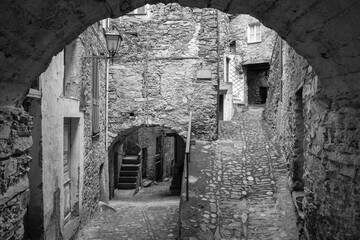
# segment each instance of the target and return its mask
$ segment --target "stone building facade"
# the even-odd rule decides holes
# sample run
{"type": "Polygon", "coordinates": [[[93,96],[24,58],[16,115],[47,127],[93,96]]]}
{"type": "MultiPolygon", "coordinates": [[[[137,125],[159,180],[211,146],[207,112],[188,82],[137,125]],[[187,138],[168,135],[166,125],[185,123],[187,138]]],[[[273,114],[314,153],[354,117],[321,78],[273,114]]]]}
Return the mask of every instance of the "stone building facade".
{"type": "Polygon", "coordinates": [[[304,196],[302,201],[303,212],[298,208],[299,215],[304,223],[303,235],[308,239],[358,239],[360,235],[359,222],[360,217],[359,196],[359,189],[360,177],[358,169],[359,150],[359,108],[360,98],[358,94],[348,92],[338,93],[336,89],[320,80],[313,69],[305,59],[297,54],[285,41],[278,37],[273,51],[269,81],[269,95],[264,116],[274,127],[278,133],[289,166],[289,183],[294,196],[304,196]]]}
{"type": "Polygon", "coordinates": [[[58,54],[54,56],[47,70],[40,75],[39,79],[32,87],[23,105],[25,110],[35,118],[22,117],[17,125],[14,119],[12,125],[18,129],[19,133],[12,132],[25,140],[14,149],[15,156],[21,157],[20,150],[26,152],[30,157],[23,157],[17,164],[10,155],[9,160],[0,162],[5,164],[4,172],[7,177],[1,180],[2,184],[7,186],[7,191],[1,203],[0,221],[8,226],[1,228],[0,239],[22,239],[23,235],[30,239],[72,239],[81,223],[85,223],[97,208],[97,201],[107,199],[107,151],[105,147],[105,118],[99,114],[105,111],[105,62],[92,57],[99,56],[106,48],[101,25],[97,23],[90,27],[58,54]],[[33,145],[31,149],[26,149],[32,138],[26,138],[26,132],[30,129],[25,125],[31,123],[33,130],[33,145]],[[24,228],[22,225],[24,216],[24,228]]]}
{"type": "Polygon", "coordinates": [[[226,75],[225,82],[232,82],[233,102],[237,104],[245,105],[250,104],[262,104],[266,102],[267,82],[268,70],[272,52],[275,41],[275,32],[262,24],[255,18],[249,15],[243,14],[230,17],[230,31],[229,50],[224,59],[226,75]]]}
{"type": "Polygon", "coordinates": [[[223,62],[218,60],[224,55],[227,40],[228,22],[228,16],[213,9],[201,9],[182,7],[177,4],[146,5],[147,14],[130,14],[112,21],[110,28],[120,32],[124,32],[124,41],[121,47],[119,57],[110,68],[109,85],[109,133],[110,139],[129,128],[142,125],[159,125],[174,129],[179,132],[186,131],[189,118],[189,112],[193,111],[193,133],[198,137],[204,139],[215,139],[217,135],[217,100],[219,78],[223,78],[223,62]]]}

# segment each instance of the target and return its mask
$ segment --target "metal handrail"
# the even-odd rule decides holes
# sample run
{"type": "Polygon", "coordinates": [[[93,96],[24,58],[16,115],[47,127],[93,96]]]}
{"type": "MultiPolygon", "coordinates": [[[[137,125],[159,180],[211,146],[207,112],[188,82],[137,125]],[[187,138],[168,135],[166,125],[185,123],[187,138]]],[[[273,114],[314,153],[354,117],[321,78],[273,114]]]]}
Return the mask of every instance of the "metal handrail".
{"type": "Polygon", "coordinates": [[[191,139],[191,128],[192,112],[190,112],[189,119],[188,131],[187,136],[185,152],[185,159],[186,179],[186,201],[190,200],[189,199],[189,165],[190,161],[191,139]]]}

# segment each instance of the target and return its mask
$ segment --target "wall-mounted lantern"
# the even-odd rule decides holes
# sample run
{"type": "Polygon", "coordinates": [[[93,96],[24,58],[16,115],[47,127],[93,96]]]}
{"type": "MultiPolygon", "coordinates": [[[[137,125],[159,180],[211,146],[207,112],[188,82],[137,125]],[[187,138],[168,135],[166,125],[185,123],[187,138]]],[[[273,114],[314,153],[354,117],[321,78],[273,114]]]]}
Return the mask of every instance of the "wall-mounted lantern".
{"type": "Polygon", "coordinates": [[[113,63],[113,60],[119,49],[121,42],[123,39],[120,34],[115,33],[111,32],[107,32],[109,33],[105,33],[106,42],[108,53],[109,51],[109,55],[113,63]]]}

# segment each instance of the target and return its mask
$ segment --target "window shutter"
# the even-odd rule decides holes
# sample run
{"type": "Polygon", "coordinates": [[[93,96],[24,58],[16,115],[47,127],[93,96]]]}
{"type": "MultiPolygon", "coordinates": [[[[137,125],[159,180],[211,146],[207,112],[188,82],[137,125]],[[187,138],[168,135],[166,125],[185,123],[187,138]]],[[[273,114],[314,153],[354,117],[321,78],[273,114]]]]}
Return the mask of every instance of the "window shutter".
{"type": "Polygon", "coordinates": [[[92,80],[92,132],[94,136],[100,132],[100,120],[99,122],[100,117],[99,110],[100,112],[99,105],[99,66],[98,61],[97,59],[93,59],[93,63],[92,80]]]}

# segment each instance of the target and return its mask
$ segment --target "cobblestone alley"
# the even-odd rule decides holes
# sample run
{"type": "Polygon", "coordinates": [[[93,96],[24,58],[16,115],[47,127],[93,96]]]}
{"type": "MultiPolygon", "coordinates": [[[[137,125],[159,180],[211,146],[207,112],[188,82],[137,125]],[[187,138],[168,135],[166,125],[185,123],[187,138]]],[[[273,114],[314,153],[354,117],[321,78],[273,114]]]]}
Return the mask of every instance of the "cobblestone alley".
{"type": "MultiPolygon", "coordinates": [[[[220,140],[213,142],[197,141],[192,151],[190,195],[190,201],[182,204],[182,218],[181,239],[199,240],[204,239],[236,239],[297,240],[298,236],[296,224],[296,218],[290,194],[286,187],[287,174],[285,161],[281,155],[279,147],[261,119],[263,107],[251,107],[248,111],[240,113],[234,117],[234,121],[222,123],[220,140]]],[[[176,239],[178,229],[179,197],[167,196],[163,197],[161,191],[166,192],[163,183],[158,186],[142,189],[136,197],[129,201],[116,200],[109,203],[118,211],[114,212],[105,211],[98,213],[95,217],[80,233],[78,239],[176,239]]]]}
{"type": "Polygon", "coordinates": [[[221,128],[221,135],[218,141],[212,142],[197,142],[192,151],[192,161],[190,171],[191,191],[189,203],[185,203],[182,214],[182,239],[253,239],[294,240],[299,238],[296,225],[296,218],[290,194],[286,188],[287,174],[285,159],[281,156],[279,147],[272,137],[262,119],[263,107],[251,107],[248,111],[236,115],[231,122],[223,122],[221,128]]]}
{"type": "Polygon", "coordinates": [[[121,239],[132,240],[139,240],[176,239],[178,234],[179,208],[179,197],[169,195],[169,182],[163,182],[147,188],[142,188],[134,198],[121,198],[110,201],[110,205],[117,210],[115,211],[107,210],[97,213],[93,219],[82,229],[78,235],[78,240],[117,240],[121,239]]]}

